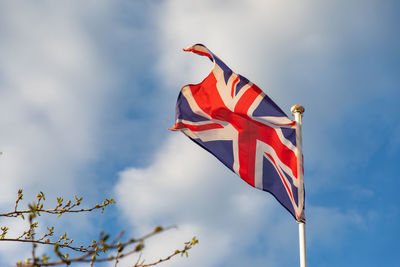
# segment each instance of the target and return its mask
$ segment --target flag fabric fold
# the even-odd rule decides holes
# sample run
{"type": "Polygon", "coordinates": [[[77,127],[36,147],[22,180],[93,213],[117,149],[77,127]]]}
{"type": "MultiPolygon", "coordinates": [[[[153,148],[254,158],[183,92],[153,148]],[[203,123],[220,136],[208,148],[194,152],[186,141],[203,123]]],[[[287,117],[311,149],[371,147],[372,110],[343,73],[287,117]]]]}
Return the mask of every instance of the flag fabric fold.
{"type": "Polygon", "coordinates": [[[214,63],[211,73],[200,83],[184,86],[179,93],[176,105],[176,123],[170,130],[181,131],[196,143],[208,151],[251,186],[270,193],[292,214],[297,221],[304,221],[304,210],[303,169],[298,170],[298,161],[302,159],[296,144],[296,122],[290,119],[261,89],[244,77],[235,73],[222,61],[202,44],[197,44],[183,50],[207,57],[214,63]]]}

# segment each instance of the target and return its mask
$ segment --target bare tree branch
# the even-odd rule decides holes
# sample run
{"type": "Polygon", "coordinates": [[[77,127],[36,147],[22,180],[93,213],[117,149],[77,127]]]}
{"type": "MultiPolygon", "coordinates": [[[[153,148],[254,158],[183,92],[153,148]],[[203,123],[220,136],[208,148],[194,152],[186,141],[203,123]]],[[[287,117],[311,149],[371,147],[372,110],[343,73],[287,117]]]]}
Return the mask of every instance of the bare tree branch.
{"type": "Polygon", "coordinates": [[[132,238],[122,241],[125,231],[121,231],[109,244],[110,235],[102,232],[97,240],[93,240],[89,245],[72,245],[73,239],[68,238],[66,231],[58,239],[54,239],[54,226],[48,227],[46,232],[37,238],[35,230],[39,227],[37,219],[43,213],[60,216],[65,213],[74,213],[91,212],[98,209],[102,210],[109,205],[116,202],[112,199],[105,199],[101,204],[97,204],[89,208],[76,209],[81,204],[82,198],[74,197],[74,201],[69,200],[65,202],[62,198],[58,197],[56,208],[44,208],[45,195],[41,191],[36,197],[36,201],[28,205],[28,209],[19,209],[19,205],[23,197],[23,191],[19,189],[15,203],[14,210],[4,213],[0,213],[0,217],[4,217],[19,218],[24,220],[28,217],[29,227],[15,238],[6,237],[8,233],[8,227],[1,227],[0,242],[31,243],[31,257],[22,261],[17,262],[16,266],[35,267],[46,266],[69,265],[73,263],[88,263],[92,266],[97,262],[108,262],[115,261],[115,267],[119,262],[119,260],[126,257],[137,253],[139,254],[136,262],[132,267],[142,267],[153,266],[169,260],[177,255],[187,256],[189,251],[198,241],[194,236],[191,241],[185,243],[184,249],[177,250],[165,257],[153,262],[145,263],[140,252],[144,249],[146,240],[165,231],[175,227],[173,226],[165,228],[158,226],[151,232],[146,234],[139,238],[132,238]],[[52,260],[48,256],[44,254],[39,258],[36,254],[37,246],[52,246],[56,259],[52,260]],[[72,251],[75,255],[71,257],[65,251],[65,249],[72,251]]]}

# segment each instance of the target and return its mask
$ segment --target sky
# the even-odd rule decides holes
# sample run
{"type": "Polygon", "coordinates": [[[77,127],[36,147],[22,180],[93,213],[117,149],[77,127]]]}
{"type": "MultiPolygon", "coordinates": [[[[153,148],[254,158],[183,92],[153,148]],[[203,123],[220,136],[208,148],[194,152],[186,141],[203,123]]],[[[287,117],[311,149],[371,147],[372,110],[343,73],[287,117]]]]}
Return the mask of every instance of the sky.
{"type": "MultiPolygon", "coordinates": [[[[213,157],[180,133],[166,130],[174,124],[175,102],[181,87],[189,83],[199,83],[210,71],[213,65],[206,58],[183,52],[182,48],[198,43],[204,44],[236,72],[254,82],[289,115],[291,105],[302,104],[306,110],[303,119],[303,147],[305,172],[307,232],[307,257],[309,266],[397,266],[400,209],[396,191],[400,178],[396,170],[400,160],[400,121],[397,117],[400,94],[400,38],[398,32],[400,4],[396,1],[358,0],[321,1],[313,0],[289,1],[285,0],[203,1],[166,0],[150,1],[1,1],[0,6],[0,121],[0,210],[12,209],[18,189],[23,187],[27,200],[41,190],[50,204],[58,196],[71,199],[74,194],[81,195],[88,206],[113,196],[117,203],[103,214],[64,217],[55,221],[45,216],[43,220],[84,239],[91,239],[102,229],[112,233],[124,228],[130,235],[138,236],[160,225],[178,227],[149,240],[143,255],[148,261],[167,255],[196,235],[200,242],[190,252],[189,258],[179,257],[159,266],[255,266],[297,266],[299,261],[297,224],[290,214],[269,194],[250,187],[213,157]]],[[[29,250],[20,245],[0,244],[0,266],[11,266],[18,259],[29,256],[29,250]]],[[[24,228],[24,222],[12,222],[2,219],[0,224],[9,226],[12,235],[24,228]]],[[[131,257],[122,264],[136,261],[131,257]]]]}

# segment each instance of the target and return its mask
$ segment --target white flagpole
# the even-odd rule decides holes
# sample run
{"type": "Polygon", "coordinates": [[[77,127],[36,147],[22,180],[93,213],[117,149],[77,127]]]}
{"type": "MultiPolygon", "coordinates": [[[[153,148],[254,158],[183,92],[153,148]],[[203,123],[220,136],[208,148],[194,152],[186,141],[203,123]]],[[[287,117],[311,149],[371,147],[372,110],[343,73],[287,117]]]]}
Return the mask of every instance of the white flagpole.
{"type": "MultiPolygon", "coordinates": [[[[299,105],[294,105],[291,109],[292,115],[294,115],[297,124],[296,131],[296,143],[298,150],[298,164],[297,164],[299,176],[300,183],[299,190],[299,196],[304,196],[304,189],[303,185],[304,183],[304,179],[302,169],[303,169],[302,162],[302,132],[301,130],[302,116],[305,110],[303,106],[299,105]]],[[[299,227],[299,241],[300,263],[300,267],[307,267],[306,256],[306,244],[305,227],[305,223],[301,221],[298,221],[299,227]]],[[[303,211],[304,199],[303,197],[301,207],[303,211]]]]}
{"type": "Polygon", "coordinates": [[[303,222],[298,222],[299,226],[299,242],[300,260],[300,267],[305,267],[307,266],[306,257],[306,246],[305,227],[305,223],[303,222]]]}

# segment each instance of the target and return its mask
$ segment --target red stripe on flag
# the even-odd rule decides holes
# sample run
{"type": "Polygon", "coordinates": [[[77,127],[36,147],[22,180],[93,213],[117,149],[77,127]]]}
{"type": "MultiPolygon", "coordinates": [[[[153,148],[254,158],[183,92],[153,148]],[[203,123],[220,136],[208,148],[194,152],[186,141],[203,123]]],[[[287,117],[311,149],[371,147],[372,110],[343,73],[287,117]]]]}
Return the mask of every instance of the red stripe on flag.
{"type": "Polygon", "coordinates": [[[237,103],[235,107],[234,112],[239,114],[246,115],[247,117],[247,112],[250,107],[253,103],[256,98],[262,93],[261,89],[254,85],[253,85],[248,89],[246,91],[237,103]]]}
{"type": "Polygon", "coordinates": [[[231,95],[233,99],[234,96],[234,92],[235,86],[237,83],[239,79],[239,77],[238,75],[234,81],[233,80],[231,91],[231,95]]]}
{"type": "Polygon", "coordinates": [[[179,122],[175,124],[173,128],[171,128],[169,129],[174,131],[176,130],[189,129],[194,132],[199,131],[211,130],[215,129],[222,128],[224,127],[219,124],[215,123],[206,124],[202,125],[195,125],[187,124],[180,122],[179,122]]]}
{"type": "Polygon", "coordinates": [[[280,170],[276,164],[276,163],[272,156],[266,153],[264,153],[272,162],[274,164],[275,168],[279,175],[290,196],[290,197],[294,202],[293,196],[291,190],[288,185],[285,179],[284,178],[284,177],[280,170]]]}
{"type": "Polygon", "coordinates": [[[201,55],[209,57],[211,60],[212,58],[212,56],[208,53],[193,49],[194,48],[185,49],[184,47],[183,51],[187,52],[191,52],[201,55]]]}
{"type": "Polygon", "coordinates": [[[254,187],[255,185],[255,159],[256,143],[256,139],[248,132],[249,128],[244,131],[239,131],[239,142],[238,146],[239,152],[239,173],[243,180],[245,180],[249,184],[254,187]]]}

